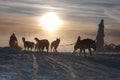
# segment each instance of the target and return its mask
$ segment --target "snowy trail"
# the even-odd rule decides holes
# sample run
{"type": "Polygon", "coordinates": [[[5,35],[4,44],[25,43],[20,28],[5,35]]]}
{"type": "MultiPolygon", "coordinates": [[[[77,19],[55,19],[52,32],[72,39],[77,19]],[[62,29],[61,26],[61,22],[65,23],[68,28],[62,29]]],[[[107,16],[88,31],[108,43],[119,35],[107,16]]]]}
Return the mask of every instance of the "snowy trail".
{"type": "MultiPolygon", "coordinates": [[[[92,76],[96,74],[97,75],[96,77],[94,76],[96,78],[101,78],[103,76],[105,77],[102,79],[107,79],[112,80],[111,78],[117,77],[116,78],[116,80],[118,79],[119,80],[120,72],[119,68],[118,69],[117,65],[119,66],[119,58],[117,58],[118,57],[117,55],[116,60],[114,56],[115,55],[110,55],[106,54],[108,55],[96,55],[89,57],[90,56],[86,57],[77,57],[77,56],[75,57],[74,55],[75,61],[71,59],[70,61],[71,63],[71,70],[70,67],[65,61],[66,55],[64,55],[64,57],[59,56],[59,58],[51,57],[48,56],[47,58],[48,58],[54,62],[60,65],[61,66],[63,66],[63,70],[64,69],[69,73],[70,73],[69,70],[74,73],[74,76],[75,74],[78,78],[77,79],[83,77],[83,78],[84,80],[86,74],[89,74],[90,77],[94,77],[92,76]],[[85,74],[84,77],[82,76],[80,75],[82,75],[85,74]],[[109,65],[111,66],[108,66],[109,65]]],[[[69,57],[71,56],[67,56],[67,58],[69,57]]]]}
{"type": "Polygon", "coordinates": [[[85,56],[87,57],[79,56],[74,56],[69,53],[57,53],[55,54],[43,52],[43,53],[32,52],[28,51],[23,51],[19,52],[8,48],[8,52],[6,49],[2,49],[0,52],[0,80],[39,80],[120,80],[120,54],[101,54],[96,54],[92,56],[85,56]]]}
{"type": "MultiPolygon", "coordinates": [[[[70,65],[60,61],[57,57],[57,59],[55,58],[53,58],[50,56],[45,57],[49,60],[50,60],[54,63],[60,65],[58,66],[62,66],[60,67],[65,71],[66,71],[67,74],[62,73],[60,73],[64,75],[62,76],[65,76],[69,78],[71,80],[72,80],[76,77],[74,76],[78,74],[78,72],[74,69],[70,66],[70,65]]],[[[59,72],[58,71],[58,73],[59,73],[59,72]]]]}
{"type": "Polygon", "coordinates": [[[36,58],[34,54],[32,54],[33,59],[33,63],[34,75],[34,80],[38,80],[38,74],[37,74],[39,69],[38,64],[36,58]]]}
{"type": "MultiPolygon", "coordinates": [[[[34,77],[39,80],[39,78],[42,78],[40,76],[44,74],[49,75],[55,75],[59,77],[57,78],[62,77],[66,78],[64,79],[67,80],[65,79],[69,80],[73,80],[73,79],[76,73],[77,74],[78,74],[76,70],[73,69],[70,65],[63,62],[59,61],[59,59],[54,56],[54,57],[51,55],[47,53],[48,54],[42,54],[37,53],[33,54],[33,67],[36,69],[33,69],[37,71],[34,71],[34,75],[37,75],[34,77]],[[42,74],[37,74],[40,73],[42,74]]],[[[60,79],[56,79],[52,78],[55,80],[59,80],[60,79]]]]}

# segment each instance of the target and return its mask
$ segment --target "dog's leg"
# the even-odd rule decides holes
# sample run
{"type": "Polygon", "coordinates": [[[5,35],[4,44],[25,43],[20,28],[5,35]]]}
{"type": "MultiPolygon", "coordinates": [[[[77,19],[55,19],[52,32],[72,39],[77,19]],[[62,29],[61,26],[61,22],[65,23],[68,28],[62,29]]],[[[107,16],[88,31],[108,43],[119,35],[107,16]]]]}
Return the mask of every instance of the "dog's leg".
{"type": "Polygon", "coordinates": [[[81,53],[82,55],[82,49],[80,49],[79,55],[82,56],[81,53]]]}
{"type": "Polygon", "coordinates": [[[83,49],[84,51],[84,56],[86,56],[85,49],[83,49]]]}
{"type": "Polygon", "coordinates": [[[88,51],[89,49],[90,56],[92,56],[91,49],[89,47],[88,51]]]}

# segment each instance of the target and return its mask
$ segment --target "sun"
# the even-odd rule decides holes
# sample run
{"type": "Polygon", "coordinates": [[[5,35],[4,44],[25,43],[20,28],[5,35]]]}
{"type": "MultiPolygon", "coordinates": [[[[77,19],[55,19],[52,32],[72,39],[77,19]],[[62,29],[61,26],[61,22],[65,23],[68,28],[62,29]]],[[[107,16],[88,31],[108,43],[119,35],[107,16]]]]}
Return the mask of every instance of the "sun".
{"type": "Polygon", "coordinates": [[[49,12],[45,14],[41,17],[40,16],[39,24],[40,22],[40,26],[42,26],[42,28],[48,31],[54,31],[58,29],[62,24],[63,22],[62,21],[59,17],[55,12],[49,12]]]}

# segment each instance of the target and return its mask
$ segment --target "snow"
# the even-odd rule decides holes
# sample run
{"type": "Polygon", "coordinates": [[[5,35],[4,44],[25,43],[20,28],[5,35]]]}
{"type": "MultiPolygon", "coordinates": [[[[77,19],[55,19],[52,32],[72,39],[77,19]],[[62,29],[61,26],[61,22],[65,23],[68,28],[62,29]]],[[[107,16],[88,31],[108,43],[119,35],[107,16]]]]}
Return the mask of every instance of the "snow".
{"type": "Polygon", "coordinates": [[[120,80],[120,53],[118,52],[100,52],[99,55],[96,51],[93,56],[89,56],[89,55],[85,57],[83,56],[71,55],[71,53],[66,52],[52,53],[48,53],[44,52],[42,53],[27,51],[18,51],[8,47],[4,47],[6,48],[0,48],[0,80],[120,80]]]}

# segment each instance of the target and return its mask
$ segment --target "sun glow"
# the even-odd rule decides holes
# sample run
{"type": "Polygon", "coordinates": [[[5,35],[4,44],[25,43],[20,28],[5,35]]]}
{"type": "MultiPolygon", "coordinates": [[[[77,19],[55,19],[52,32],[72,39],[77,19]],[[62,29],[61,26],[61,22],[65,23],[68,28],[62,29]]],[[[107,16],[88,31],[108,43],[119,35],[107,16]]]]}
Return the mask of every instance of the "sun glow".
{"type": "Polygon", "coordinates": [[[47,30],[48,31],[54,31],[58,29],[60,26],[61,28],[62,23],[63,23],[61,19],[59,17],[55,12],[50,12],[45,14],[40,18],[39,22],[43,29],[47,30]]]}

